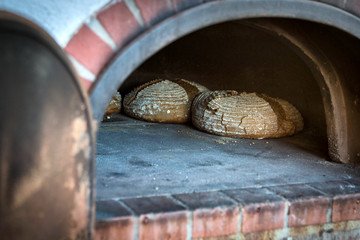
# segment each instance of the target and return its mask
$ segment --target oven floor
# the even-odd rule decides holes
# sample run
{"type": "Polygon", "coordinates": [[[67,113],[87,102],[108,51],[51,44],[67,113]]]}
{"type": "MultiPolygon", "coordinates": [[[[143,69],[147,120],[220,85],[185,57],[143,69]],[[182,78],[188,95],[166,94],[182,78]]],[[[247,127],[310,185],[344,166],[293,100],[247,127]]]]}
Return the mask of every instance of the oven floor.
{"type": "Polygon", "coordinates": [[[302,183],[328,182],[326,181],[350,179],[359,177],[359,167],[329,162],[325,143],[306,132],[288,138],[256,140],[238,139],[216,136],[201,132],[188,125],[147,123],[118,115],[113,117],[111,122],[102,123],[98,132],[96,161],[97,193],[97,200],[112,199],[119,199],[159,195],[198,192],[255,187],[261,187],[302,183]]]}

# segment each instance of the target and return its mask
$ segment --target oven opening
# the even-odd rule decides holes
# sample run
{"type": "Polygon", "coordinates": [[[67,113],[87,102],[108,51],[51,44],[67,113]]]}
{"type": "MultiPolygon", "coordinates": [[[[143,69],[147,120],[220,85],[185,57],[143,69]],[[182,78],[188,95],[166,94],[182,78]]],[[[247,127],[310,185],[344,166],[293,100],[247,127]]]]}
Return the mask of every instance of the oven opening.
{"type": "MultiPolygon", "coordinates": [[[[358,167],[353,166],[360,158],[357,135],[360,131],[359,119],[360,73],[360,47],[359,40],[346,33],[325,25],[298,20],[261,18],[227,22],[204,28],[178,39],[147,59],[128,76],[118,89],[124,101],[133,89],[156,79],[185,79],[202,85],[211,90],[235,90],[239,92],[262,93],[271,97],[284,99],[296,107],[302,115],[304,126],[302,131],[287,137],[263,139],[246,139],[221,136],[198,130],[191,121],[183,124],[157,123],[143,121],[127,116],[123,106],[121,112],[105,117],[98,129],[96,169],[97,187],[96,215],[98,236],[109,236],[125,232],[145,237],[154,235],[163,236],[172,233],[180,239],[185,237],[199,239],[209,236],[224,236],[237,238],[238,234],[246,239],[283,239],[290,236],[322,238],[325,231],[333,232],[340,227],[348,231],[347,222],[340,223],[341,219],[352,219],[354,201],[337,196],[359,192],[358,167]],[[133,233],[126,231],[133,228],[133,233]]],[[[161,42],[163,35],[156,37],[161,42]]]]}
{"type": "MultiPolygon", "coordinates": [[[[131,74],[118,90],[123,97],[137,86],[156,79],[165,79],[172,80],[181,78],[196,82],[212,90],[232,90],[262,93],[287,100],[299,110],[304,119],[304,129],[293,136],[275,139],[246,139],[217,136],[197,130],[190,122],[186,124],[175,124],[153,123],[134,119],[125,115],[123,111],[118,114],[113,114],[102,122],[99,129],[97,145],[97,194],[99,199],[138,197],[181,193],[209,191],[221,189],[253,187],[325,181],[342,178],[341,173],[344,169],[348,175],[348,166],[334,163],[329,155],[329,142],[331,131],[329,126],[334,120],[328,119],[333,113],[326,113],[329,104],[327,94],[319,68],[311,62],[319,58],[332,64],[330,57],[342,55],[342,49],[350,46],[340,45],[338,49],[333,49],[330,43],[324,41],[330,37],[339,44],[341,40],[353,43],[351,38],[344,33],[322,25],[301,21],[277,19],[256,19],[223,23],[203,29],[182,38],[169,45],[146,61],[131,74]],[[323,56],[323,49],[333,51],[323,56]],[[307,51],[313,52],[307,56],[303,56],[307,51]],[[310,56],[315,53],[322,56],[310,56]]],[[[342,69],[334,69],[334,74],[340,74],[342,69]]]]}
{"type": "Polygon", "coordinates": [[[351,162],[343,158],[352,155],[346,149],[350,143],[343,143],[349,122],[342,122],[346,114],[351,121],[352,106],[347,105],[359,90],[346,87],[358,80],[355,74],[358,70],[354,65],[359,54],[358,42],[347,34],[327,26],[298,20],[278,19],[252,19],[228,22],[208,27],[188,35],[169,45],[147,60],[133,72],[119,88],[122,98],[137,86],[156,79],[165,79],[172,80],[180,78],[196,82],[212,90],[236,90],[240,92],[256,92],[283,99],[294,105],[302,115],[304,122],[304,127],[302,131],[292,136],[274,139],[241,139],[214,135],[197,130],[191,123],[178,124],[155,123],[143,121],[126,116],[123,110],[104,119],[99,128],[97,143],[97,199],[118,199],[243,188],[331,181],[345,178],[354,173],[349,165],[336,163],[336,161],[351,162]]]}

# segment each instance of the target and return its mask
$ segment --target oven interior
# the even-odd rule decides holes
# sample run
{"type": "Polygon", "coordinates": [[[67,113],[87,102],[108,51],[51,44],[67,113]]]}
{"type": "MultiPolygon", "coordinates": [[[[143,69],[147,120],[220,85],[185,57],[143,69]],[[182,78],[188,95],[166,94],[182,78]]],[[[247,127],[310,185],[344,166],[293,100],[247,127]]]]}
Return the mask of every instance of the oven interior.
{"type": "Polygon", "coordinates": [[[347,122],[348,130],[355,131],[359,130],[359,123],[355,121],[359,115],[359,97],[360,93],[359,74],[360,45],[358,40],[346,33],[325,25],[305,21],[284,19],[250,19],[222,23],[202,29],[181,38],[164,48],[146,61],[134,71],[120,87],[119,91],[123,97],[136,86],[155,79],[170,79],[182,78],[202,84],[211,90],[232,90],[262,93],[287,100],[299,109],[304,119],[304,130],[294,136],[276,139],[253,140],[217,136],[202,132],[194,128],[191,124],[169,124],[151,123],[130,118],[121,113],[113,115],[100,124],[97,139],[97,199],[124,198],[209,191],[223,189],[280,185],[313,182],[323,182],[347,178],[357,175],[357,168],[352,164],[342,164],[334,162],[329,155],[329,123],[324,105],[324,92],[317,78],[317,66],[310,65],[300,52],[305,50],[292,48],[283,38],[280,32],[271,32],[267,26],[280,26],[284,29],[294,30],[313,47],[332,60],[328,62],[336,67],[346,97],[345,102],[349,108],[344,110],[350,116],[347,122]]]}

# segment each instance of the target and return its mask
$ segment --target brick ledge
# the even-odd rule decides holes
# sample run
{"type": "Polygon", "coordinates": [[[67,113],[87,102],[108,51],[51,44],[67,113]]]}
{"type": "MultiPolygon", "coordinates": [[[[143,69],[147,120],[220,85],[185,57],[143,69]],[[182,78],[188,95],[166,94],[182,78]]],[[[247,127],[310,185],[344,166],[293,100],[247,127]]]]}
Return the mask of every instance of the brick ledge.
{"type": "Polygon", "coordinates": [[[336,236],[342,238],[360,238],[360,185],[358,180],[350,180],[346,181],[336,181],[329,183],[323,183],[303,184],[258,188],[238,189],[222,191],[182,194],[115,200],[97,201],[97,218],[95,240],[106,240],[120,239],[147,239],[230,239],[234,238],[257,239],[280,239],[289,237],[302,238],[322,238],[328,236],[336,236]]]}

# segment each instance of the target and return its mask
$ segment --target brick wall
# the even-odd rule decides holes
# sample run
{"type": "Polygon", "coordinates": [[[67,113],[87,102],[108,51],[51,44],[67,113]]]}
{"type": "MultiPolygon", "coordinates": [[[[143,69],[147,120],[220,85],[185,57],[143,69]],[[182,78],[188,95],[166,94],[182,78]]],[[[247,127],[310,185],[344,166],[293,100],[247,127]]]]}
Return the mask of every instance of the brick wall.
{"type": "Polygon", "coordinates": [[[220,191],[127,199],[101,201],[97,202],[97,220],[95,239],[111,240],[120,239],[256,239],[281,239],[285,238],[300,239],[360,239],[360,187],[358,179],[347,181],[336,181],[325,184],[321,183],[278,186],[263,188],[239,189],[220,191]]]}

